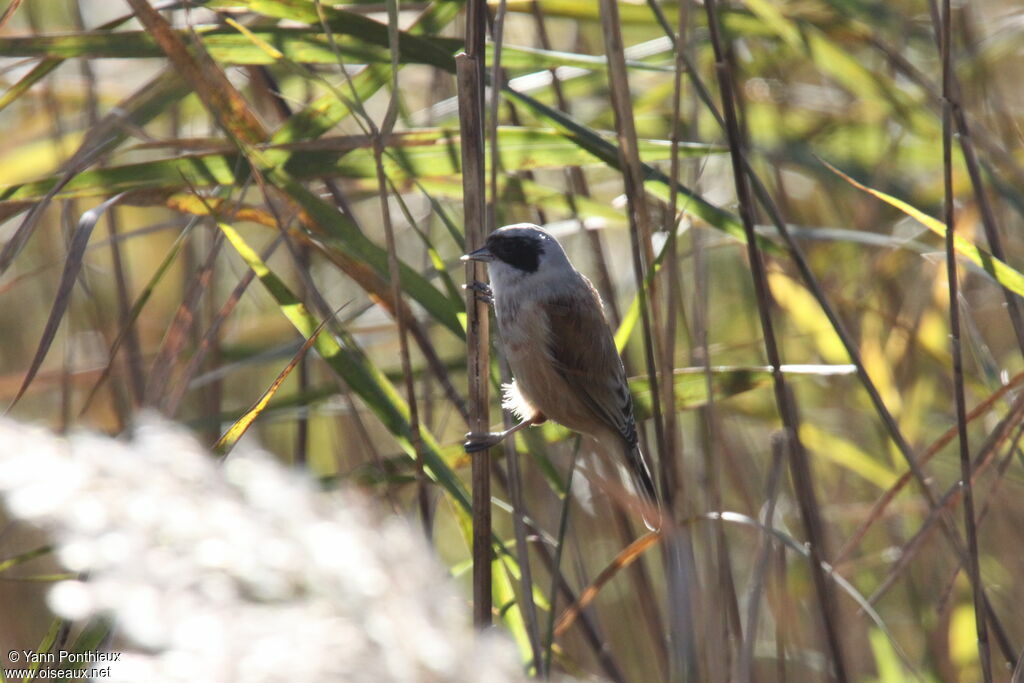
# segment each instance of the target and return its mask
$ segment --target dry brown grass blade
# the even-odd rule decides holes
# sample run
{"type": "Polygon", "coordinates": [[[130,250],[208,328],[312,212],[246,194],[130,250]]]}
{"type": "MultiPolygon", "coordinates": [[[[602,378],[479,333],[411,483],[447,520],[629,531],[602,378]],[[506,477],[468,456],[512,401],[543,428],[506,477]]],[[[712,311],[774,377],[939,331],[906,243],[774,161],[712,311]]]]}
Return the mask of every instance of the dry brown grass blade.
{"type": "MultiPolygon", "coordinates": [[[[903,490],[913,477],[912,471],[907,470],[898,479],[876,502],[867,516],[858,528],[846,542],[837,554],[835,565],[838,566],[845,562],[856,549],[875,522],[883,517],[888,507],[898,494],[903,490]]],[[[968,423],[987,413],[997,402],[1001,400],[1012,390],[1024,384],[1024,372],[1016,375],[966,415],[968,423]]],[[[921,468],[956,436],[958,427],[953,425],[929,446],[916,461],[921,468]]]]}
{"type": "Polygon", "coordinates": [[[69,305],[72,291],[83,264],[85,252],[94,227],[104,212],[122,199],[123,195],[117,195],[104,202],[98,207],[83,214],[73,235],[67,251],[65,265],[53,304],[34,356],[27,372],[14,398],[5,410],[4,414],[10,411],[23,395],[38,371],[50,348],[69,305]]]}
{"type": "MultiPolygon", "coordinates": [[[[174,387],[169,391],[164,403],[167,414],[176,415],[192,379],[199,371],[218,338],[221,327],[230,316],[244,293],[255,277],[255,272],[251,269],[246,269],[233,290],[210,321],[191,358],[180,374],[174,387]]],[[[265,263],[281,243],[284,237],[278,236],[259,256],[265,263]]],[[[325,323],[330,319],[325,318],[325,323]]]]}
{"type": "MultiPolygon", "coordinates": [[[[902,547],[898,561],[879,585],[868,600],[874,604],[895,582],[916,556],[925,541],[935,529],[943,514],[950,513],[964,498],[965,488],[958,482],[948,489],[911,539],[902,547]]],[[[976,462],[972,463],[971,485],[973,486],[991,464],[998,450],[1024,418],[1024,397],[1019,397],[986,442],[978,452],[976,462]]],[[[957,558],[962,563],[964,558],[957,558]]]]}
{"type": "MultiPolygon", "coordinates": [[[[59,388],[62,382],[69,381],[77,388],[87,386],[102,374],[104,368],[96,367],[75,370],[69,374],[62,368],[55,368],[51,370],[42,369],[38,371],[32,383],[24,392],[25,396],[34,396],[59,388]]],[[[15,373],[0,375],[0,400],[6,400],[13,397],[21,386],[24,380],[24,373],[20,371],[15,373]]]]}
{"type": "Polygon", "coordinates": [[[215,116],[226,132],[242,144],[255,144],[265,141],[267,132],[244,98],[230,82],[222,70],[196,42],[191,51],[185,44],[163,16],[150,6],[146,0],[127,0],[137,17],[167,56],[181,76],[190,84],[211,113],[215,116]]]}
{"type": "MultiPolygon", "coordinates": [[[[601,631],[599,621],[585,611],[580,611],[578,615],[579,627],[582,637],[603,669],[606,677],[611,681],[618,683],[626,680],[620,667],[614,657],[614,653],[606,646],[607,640],[601,631]]],[[[557,553],[553,553],[546,545],[540,544],[536,546],[542,562],[550,574],[553,582],[551,595],[561,594],[566,602],[574,605],[578,599],[576,594],[557,565],[556,561],[557,553]]]]}
{"type": "Polygon", "coordinates": [[[205,261],[193,278],[166,334],[162,345],[152,365],[147,382],[144,400],[145,405],[157,407],[166,412],[168,395],[167,390],[175,365],[175,360],[179,358],[185,345],[189,340],[189,333],[197,323],[197,312],[201,302],[201,296],[210,285],[219,253],[224,240],[222,233],[218,231],[213,236],[205,261]]]}
{"type": "MultiPolygon", "coordinates": [[[[879,391],[865,371],[860,353],[852,337],[827,300],[801,249],[792,238],[779,211],[749,164],[744,160],[744,165],[759,199],[784,240],[789,251],[809,288],[822,307],[858,370],[858,374],[886,428],[910,467],[930,507],[934,508],[937,504],[934,494],[928,486],[928,479],[918,467],[912,451],[890,412],[882,400],[879,391]]],[[[934,88],[908,62],[872,36],[868,42],[879,46],[911,80],[921,85],[936,103],[940,99],[934,88]]],[[[1024,176],[1011,155],[1007,153],[987,135],[975,135],[984,145],[986,152],[996,158],[1019,178],[1024,176]]],[[[700,97],[721,126],[726,124],[715,108],[701,82],[696,68],[687,68],[700,97]]],[[[943,520],[943,530],[952,548],[959,556],[964,557],[966,550],[951,520],[943,520]]],[[[1015,652],[1001,635],[1005,633],[995,612],[989,609],[988,614],[1004,653],[1008,657],[1015,652]]]]}
{"type": "MultiPolygon", "coordinates": [[[[1015,457],[1020,454],[1019,445],[1024,432],[1024,426],[1018,424],[1014,437],[1005,455],[999,462],[996,468],[995,480],[986,493],[983,504],[977,515],[977,524],[979,529],[993,507],[992,504],[998,500],[998,494],[1003,484],[1006,480],[1006,475],[1015,457]]],[[[957,578],[964,567],[963,561],[959,559],[953,568],[942,592],[938,612],[941,613],[947,609],[946,605],[953,596],[957,578]]]]}
{"type": "MultiPolygon", "coordinates": [[[[139,20],[164,52],[180,77],[186,81],[225,131],[243,151],[248,147],[266,141],[266,130],[245,99],[230,82],[226,75],[202,48],[197,40],[190,49],[162,15],[144,0],[127,0],[139,20]]],[[[146,402],[150,404],[165,403],[159,398],[167,385],[173,365],[171,361],[185,342],[184,331],[191,328],[194,310],[198,304],[202,283],[194,283],[187,295],[191,300],[183,302],[165,342],[146,388],[146,402]]],[[[222,237],[218,232],[203,273],[211,272],[222,237]]]]}
{"type": "Polygon", "coordinates": [[[589,606],[597,596],[602,588],[622,570],[628,567],[638,559],[649,549],[662,540],[662,532],[651,532],[636,540],[618,553],[611,563],[580,593],[578,599],[564,611],[557,621],[554,633],[557,638],[563,635],[573,624],[582,610],[589,606]]]}
{"type": "Polygon", "coordinates": [[[23,0],[11,0],[8,6],[0,17],[0,29],[2,29],[14,14],[23,2],[23,0]]]}
{"type": "MultiPolygon", "coordinates": [[[[88,411],[100,389],[113,372],[115,360],[122,346],[126,344],[129,338],[129,334],[157,285],[191,234],[198,219],[193,219],[181,231],[154,273],[138,294],[126,318],[122,321],[120,330],[110,345],[107,360],[98,377],[86,395],[79,412],[79,418],[88,411]]],[[[141,404],[145,394],[145,383],[143,379],[136,400],[141,404]]],[[[139,365],[143,362],[140,349],[139,365]]]]}
{"type": "Polygon", "coordinates": [[[118,237],[120,232],[118,212],[115,208],[108,213],[107,224],[110,238],[109,244],[117,291],[118,313],[118,322],[123,332],[126,351],[125,365],[132,402],[136,407],[141,405],[144,393],[145,383],[142,355],[142,349],[137,329],[131,317],[130,290],[129,276],[122,250],[122,246],[118,237]]]}
{"type": "Polygon", "coordinates": [[[977,520],[979,527],[993,507],[993,503],[998,500],[997,495],[1005,481],[1007,472],[1014,459],[1014,456],[1020,454],[1019,448],[1020,442],[1024,434],[1024,425],[1017,424],[1016,432],[1004,457],[997,465],[995,478],[985,497],[985,501],[978,513],[977,520]]]}

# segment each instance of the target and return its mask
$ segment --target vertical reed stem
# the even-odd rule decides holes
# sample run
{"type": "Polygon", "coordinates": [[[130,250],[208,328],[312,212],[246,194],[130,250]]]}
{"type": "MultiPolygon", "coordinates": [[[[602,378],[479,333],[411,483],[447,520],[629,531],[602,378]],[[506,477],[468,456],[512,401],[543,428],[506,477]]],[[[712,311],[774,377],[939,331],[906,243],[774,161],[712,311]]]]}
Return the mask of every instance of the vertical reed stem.
{"type": "MultiPolygon", "coordinates": [[[[456,57],[463,174],[464,212],[467,252],[483,246],[486,223],[486,194],[484,172],[484,40],[486,29],[486,3],[481,0],[470,0],[467,5],[466,34],[466,51],[456,57]]],[[[492,585],[491,562],[490,453],[486,451],[472,455],[473,542],[473,609],[475,626],[482,629],[492,624],[492,585]]],[[[489,431],[488,371],[489,367],[489,315],[486,304],[478,298],[475,291],[467,289],[467,330],[470,419],[470,429],[477,434],[489,431]]],[[[486,269],[477,261],[468,261],[466,267],[467,282],[486,281],[486,269]]]]}
{"type": "Polygon", "coordinates": [[[967,546],[967,568],[972,588],[979,656],[984,681],[990,682],[992,678],[987,626],[979,566],[977,531],[975,521],[971,465],[967,426],[961,344],[957,268],[954,248],[955,228],[953,178],[952,172],[953,88],[951,57],[952,49],[950,0],[943,0],[941,22],[942,104],[944,192],[944,219],[946,226],[945,244],[950,313],[950,337],[961,472],[961,482],[967,546]]]}
{"type": "Polygon", "coordinates": [[[835,597],[822,565],[827,556],[824,527],[814,489],[810,463],[799,436],[799,422],[794,399],[781,372],[781,357],[771,316],[773,299],[754,227],[753,203],[745,167],[746,161],[742,146],[742,139],[734,97],[734,87],[719,28],[716,0],[704,0],[722,103],[722,110],[730,151],[740,216],[743,224],[758,310],[767,358],[772,370],[775,398],[788,443],[789,467],[809,547],[810,570],[818,599],[827,644],[835,678],[842,683],[848,680],[841,643],[838,613],[835,597]]]}

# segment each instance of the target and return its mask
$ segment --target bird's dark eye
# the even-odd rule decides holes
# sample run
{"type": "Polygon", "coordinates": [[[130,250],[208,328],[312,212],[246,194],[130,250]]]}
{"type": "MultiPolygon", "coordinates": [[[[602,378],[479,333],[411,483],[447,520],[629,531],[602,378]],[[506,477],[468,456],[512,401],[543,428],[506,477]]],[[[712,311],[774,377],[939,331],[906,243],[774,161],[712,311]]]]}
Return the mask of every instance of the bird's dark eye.
{"type": "Polygon", "coordinates": [[[523,271],[531,273],[536,271],[539,266],[540,257],[543,251],[543,245],[539,239],[532,237],[508,236],[490,238],[487,242],[488,249],[495,257],[507,264],[523,271]]]}

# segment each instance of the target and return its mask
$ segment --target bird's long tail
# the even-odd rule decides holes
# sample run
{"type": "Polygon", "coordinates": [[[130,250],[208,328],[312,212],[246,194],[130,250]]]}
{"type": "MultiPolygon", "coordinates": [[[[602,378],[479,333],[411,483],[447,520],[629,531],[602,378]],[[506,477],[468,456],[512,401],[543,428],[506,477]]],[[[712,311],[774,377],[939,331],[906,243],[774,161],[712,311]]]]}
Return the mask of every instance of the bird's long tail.
{"type": "Polygon", "coordinates": [[[643,505],[641,512],[645,526],[652,531],[660,530],[662,523],[662,509],[661,502],[646,459],[638,444],[626,451],[626,459],[634,484],[635,489],[642,499],[643,505]]]}

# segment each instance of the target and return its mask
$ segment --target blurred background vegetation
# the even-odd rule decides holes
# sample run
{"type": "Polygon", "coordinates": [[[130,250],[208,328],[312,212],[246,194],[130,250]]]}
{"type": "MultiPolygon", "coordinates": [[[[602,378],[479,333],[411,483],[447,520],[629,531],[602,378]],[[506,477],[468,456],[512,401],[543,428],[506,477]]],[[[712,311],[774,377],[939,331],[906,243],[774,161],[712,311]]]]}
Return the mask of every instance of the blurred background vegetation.
{"type": "MultiPolygon", "coordinates": [[[[137,0],[28,0],[9,3],[0,32],[0,395],[10,415],[63,430],[84,426],[119,434],[147,407],[189,425],[204,442],[229,451],[241,430],[229,430],[242,415],[256,416],[246,436],[331,485],[357,483],[394,510],[425,522],[437,553],[468,588],[468,464],[460,442],[467,431],[461,155],[454,55],[463,48],[464,3],[274,0],[151,3],[144,16],[137,0]],[[399,257],[416,412],[411,416],[390,290],[388,229],[399,257]],[[327,320],[307,355],[302,344],[327,320]],[[428,481],[417,477],[418,452],[428,481]]],[[[675,475],[672,499],[686,569],[674,575],[657,538],[630,567],[606,574],[584,615],[549,639],[551,624],[644,529],[615,490],[592,483],[603,466],[569,434],[547,425],[518,439],[533,586],[525,592],[513,528],[508,458],[494,462],[495,612],[519,644],[528,671],[535,654],[550,656],[552,670],[624,680],[738,679],[809,680],[839,677],[820,627],[825,612],[809,571],[798,504],[806,495],[771,450],[779,423],[742,231],[705,8],[653,0],[618,4],[652,235],[649,297],[661,321],[677,325],[654,340],[672,359],[675,445],[658,453],[633,264],[600,6],[584,0],[510,0],[488,6],[502,28],[495,226],[527,220],[547,226],[601,291],[622,343],[649,450],[675,475]]],[[[952,538],[964,539],[943,230],[942,77],[935,2],[850,0],[737,0],[718,7],[747,158],[857,352],[880,403],[875,403],[763,202],[754,210],[775,305],[771,311],[814,477],[845,670],[849,680],[978,680],[982,674],[970,582],[952,538]],[[908,473],[907,454],[921,464],[929,494],[908,473]]],[[[1024,480],[1020,455],[1023,331],[1012,324],[1024,287],[1022,131],[1024,10],[1015,2],[992,0],[953,7],[953,174],[961,288],[959,299],[980,565],[994,677],[1009,680],[1024,647],[1024,480]]],[[[15,527],[0,534],[0,640],[18,650],[38,647],[49,622],[41,600],[50,559],[31,556],[32,533],[15,527]]]]}

